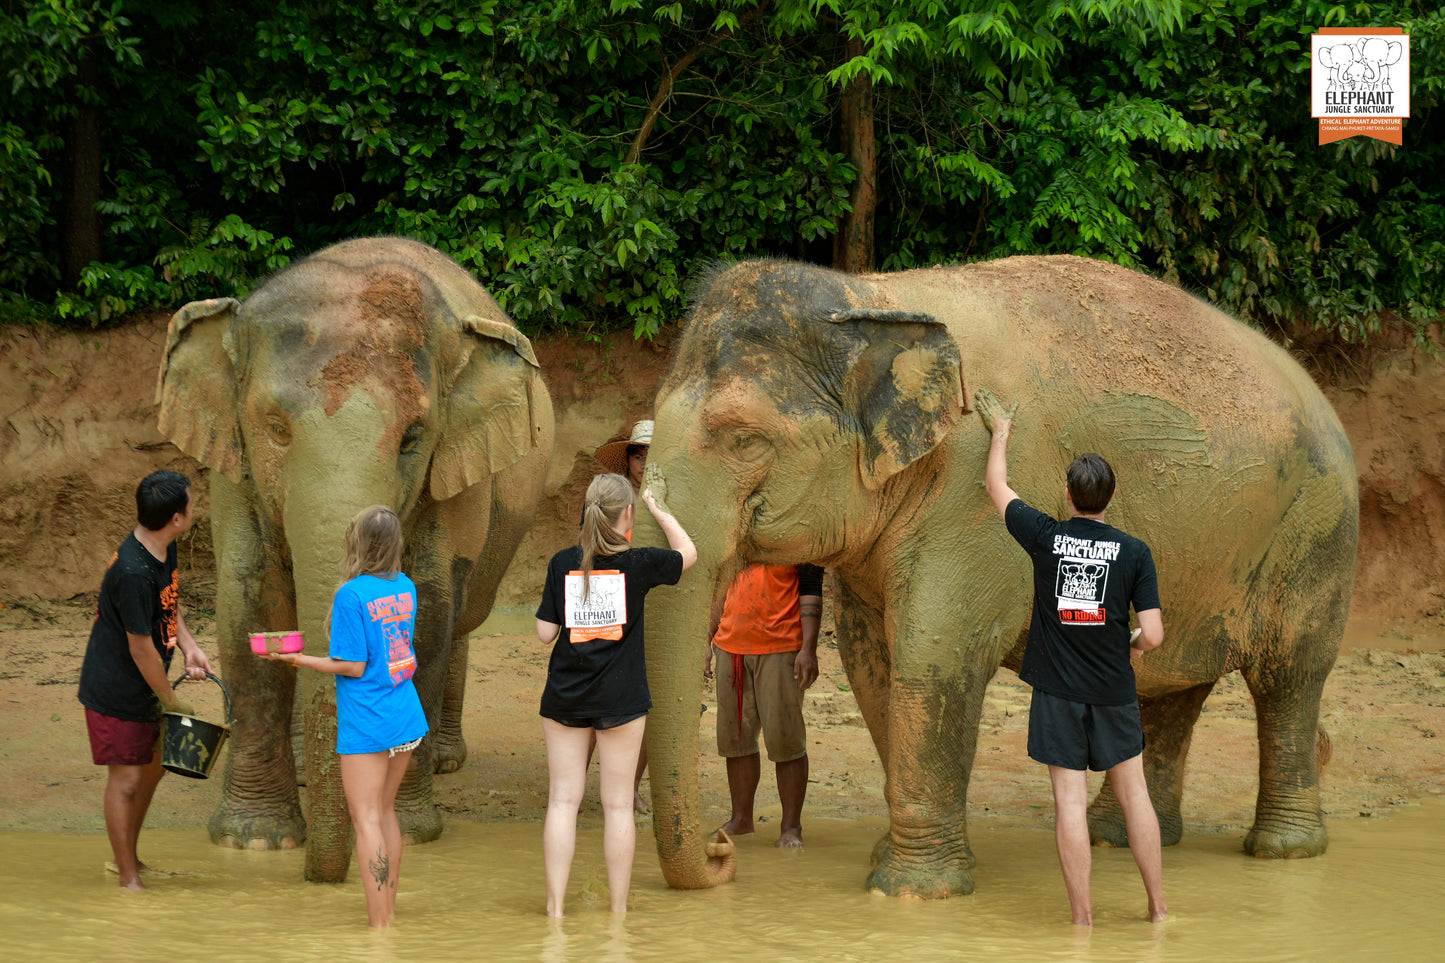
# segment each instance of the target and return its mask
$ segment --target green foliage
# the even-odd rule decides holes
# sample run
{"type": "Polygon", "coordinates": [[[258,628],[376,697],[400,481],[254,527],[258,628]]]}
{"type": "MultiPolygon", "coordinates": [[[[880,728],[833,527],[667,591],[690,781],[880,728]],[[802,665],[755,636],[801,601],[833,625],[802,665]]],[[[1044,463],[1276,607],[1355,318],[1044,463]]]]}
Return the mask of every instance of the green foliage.
{"type": "Polygon", "coordinates": [[[589,334],[623,326],[646,338],[683,311],[686,280],[713,259],[778,256],[827,262],[858,171],[844,160],[838,101],[842,87],[861,77],[873,83],[878,159],[875,249],[884,270],[1022,253],[1066,252],[1105,258],[1161,274],[1258,323],[1361,341],[1393,311],[1423,334],[1441,310],[1445,206],[1435,173],[1445,154],[1433,116],[1445,79],[1441,11],[1409,0],[1341,6],[1307,0],[973,0],[703,0],[699,2],[542,0],[233,0],[17,0],[0,10],[0,59],[13,105],[0,127],[0,318],[43,314],[97,324],[145,305],[175,306],[192,298],[242,294],[293,256],[354,235],[401,234],[433,243],[473,272],[529,331],[556,326],[589,334]],[[1411,36],[1414,111],[1402,150],[1359,138],[1320,148],[1308,107],[1309,33],[1326,25],[1402,25],[1411,36]],[[56,262],[65,237],[66,124],[84,103],[102,108],[104,258],[63,291],[56,262]]]}

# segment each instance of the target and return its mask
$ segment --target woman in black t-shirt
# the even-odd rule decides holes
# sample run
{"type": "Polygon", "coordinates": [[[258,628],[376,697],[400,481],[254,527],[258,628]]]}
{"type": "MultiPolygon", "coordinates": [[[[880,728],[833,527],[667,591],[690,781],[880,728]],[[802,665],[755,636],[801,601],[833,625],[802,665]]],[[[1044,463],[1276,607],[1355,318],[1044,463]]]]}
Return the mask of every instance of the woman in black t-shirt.
{"type": "Polygon", "coordinates": [[[649,489],[641,494],[672,549],[631,548],[628,538],[635,514],[632,486],[621,475],[605,474],[594,477],[585,497],[580,544],[557,553],[550,561],[535,624],[540,641],[554,644],[541,705],[549,771],[549,798],[544,830],[544,860],[548,916],[561,917],[575,843],[577,815],[583,795],[594,736],[598,750],[604,823],[604,847],[612,911],[625,913],[635,846],[633,778],[650,703],[644,658],[643,604],[646,593],[657,584],[673,585],[698,556],[691,540],[674,518],[657,505],[649,489]]]}

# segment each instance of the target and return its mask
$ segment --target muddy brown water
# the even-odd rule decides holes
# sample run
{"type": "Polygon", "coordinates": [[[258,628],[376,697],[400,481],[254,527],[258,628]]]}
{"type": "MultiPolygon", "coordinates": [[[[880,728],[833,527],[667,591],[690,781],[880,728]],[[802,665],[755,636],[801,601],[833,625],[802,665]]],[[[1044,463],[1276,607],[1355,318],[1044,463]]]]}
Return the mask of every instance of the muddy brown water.
{"type": "Polygon", "coordinates": [[[1191,836],[1163,854],[1170,919],[1159,926],[1143,921],[1143,891],[1128,851],[1096,850],[1092,877],[1096,924],[1091,933],[1071,926],[1049,831],[986,827],[975,832],[978,890],[974,896],[930,903],[873,896],[861,889],[861,873],[883,821],[812,820],[802,853],[778,852],[763,834],[740,841],[741,873],[733,884],[704,892],[670,891],[646,848],[639,847],[630,913],[618,916],[607,911],[599,830],[582,830],[565,919],[556,924],[543,916],[540,825],[453,823],[439,842],[407,850],[395,927],[384,934],[367,931],[359,885],[319,886],[301,882],[302,853],[233,851],[211,846],[199,830],[147,832],[146,857],[167,875],[152,875],[145,894],[124,893],[103,870],[104,837],[0,834],[6,857],[0,869],[0,927],[8,957],[36,961],[127,961],[164,957],[267,961],[308,958],[375,960],[699,961],[720,959],[813,960],[1277,960],[1440,959],[1445,953],[1445,918],[1437,903],[1445,882],[1445,800],[1431,800],[1387,820],[1335,823],[1327,855],[1306,861],[1259,861],[1242,856],[1236,839],[1191,836]]]}

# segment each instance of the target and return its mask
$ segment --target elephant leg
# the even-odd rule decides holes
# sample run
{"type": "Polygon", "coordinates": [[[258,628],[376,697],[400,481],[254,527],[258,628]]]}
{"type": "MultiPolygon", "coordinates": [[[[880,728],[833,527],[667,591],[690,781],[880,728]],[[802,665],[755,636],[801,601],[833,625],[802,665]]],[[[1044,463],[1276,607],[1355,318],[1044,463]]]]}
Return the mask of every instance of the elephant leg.
{"type": "Polygon", "coordinates": [[[887,895],[938,898],[969,894],[975,889],[971,869],[975,861],[968,843],[966,821],[967,787],[976,748],[976,735],[984,690],[992,673],[974,665],[952,673],[912,677],[897,670],[890,691],[889,765],[885,791],[890,813],[889,840],[874,848],[876,863],[867,878],[867,889],[887,895]]]}
{"type": "MultiPolygon", "coordinates": [[[[891,664],[881,613],[867,604],[838,577],[834,578],[835,620],[839,655],[856,702],[867,725],[886,776],[888,769],[888,699],[891,664]]],[[[888,858],[891,834],[886,832],[875,845],[870,864],[876,866],[888,858]]]]}
{"type": "MultiPolygon", "coordinates": [[[[1214,686],[1213,682],[1156,697],[1140,697],[1140,709],[1145,741],[1143,764],[1150,795],[1157,814],[1163,846],[1177,844],[1182,836],[1181,803],[1186,760],[1192,739],[1192,731],[1203,705],[1214,686]]],[[[1089,808],[1088,819],[1091,842],[1096,845],[1128,846],[1123,814],[1110,782],[1106,779],[1098,795],[1089,808]]]]}
{"type": "Polygon", "coordinates": [[[1303,678],[1295,667],[1254,664],[1241,670],[1255,701],[1259,747],[1259,786],[1254,824],[1243,842],[1246,854],[1267,858],[1295,858],[1322,855],[1327,848],[1327,836],[1322,820],[1318,780],[1317,739],[1319,705],[1328,668],[1303,678]]]}
{"type": "Polygon", "coordinates": [[[428,739],[432,744],[432,765],[435,773],[449,773],[457,771],[467,759],[467,747],[462,731],[462,721],[469,653],[469,637],[463,634],[453,640],[442,696],[442,702],[436,730],[428,739]]]}
{"type": "Polygon", "coordinates": [[[471,570],[470,562],[455,561],[449,569],[418,563],[411,576],[418,587],[418,598],[432,601],[419,605],[413,639],[418,664],[413,680],[427,718],[429,733],[414,753],[396,799],[396,812],[403,838],[411,844],[437,839],[442,831],[442,820],[432,798],[433,774],[436,770],[436,741],[442,732],[443,703],[448,674],[454,670],[464,677],[467,653],[464,645],[458,662],[453,650],[455,622],[454,600],[460,598],[471,570]]]}
{"type": "Polygon", "coordinates": [[[881,613],[864,602],[839,578],[835,578],[835,619],[840,660],[848,678],[850,688],[866,723],[880,758],[886,768],[888,757],[888,701],[891,664],[881,613]]]}
{"type": "Polygon", "coordinates": [[[308,833],[296,786],[297,778],[289,741],[291,694],[296,684],[295,670],[280,663],[263,662],[250,655],[242,657],[259,665],[242,672],[237,665],[238,659],[222,656],[222,668],[235,709],[220,805],[207,824],[210,837],[218,845],[241,849],[294,849],[304,842],[308,833]],[[239,694],[256,687],[277,694],[279,704],[268,709],[239,694]]]}
{"type": "Polygon", "coordinates": [[[443,827],[442,817],[432,798],[433,774],[435,770],[432,748],[434,736],[428,735],[413,754],[395,800],[396,814],[403,839],[408,845],[434,841],[442,835],[443,827]]]}
{"type": "Polygon", "coordinates": [[[908,572],[899,572],[889,594],[900,602],[882,619],[885,630],[891,637],[891,676],[889,684],[885,795],[890,809],[890,836],[867,880],[867,889],[888,895],[939,898],[971,893],[975,887],[971,871],[975,861],[967,840],[967,792],[976,750],[978,725],[986,688],[1024,615],[1025,600],[1014,605],[1014,588],[1001,579],[985,589],[959,582],[918,584],[908,572]],[[999,620],[960,625],[961,612],[999,612],[999,620]]]}
{"type": "Polygon", "coordinates": [[[287,568],[268,553],[250,504],[235,485],[217,474],[211,480],[212,514],[218,577],[216,603],[222,675],[232,698],[233,721],[219,807],[208,823],[210,838],[219,845],[251,849],[291,849],[306,841],[307,827],[300,804],[289,737],[296,669],[254,657],[249,648],[249,633],[262,628],[270,630],[295,627],[296,617],[287,568]]]}

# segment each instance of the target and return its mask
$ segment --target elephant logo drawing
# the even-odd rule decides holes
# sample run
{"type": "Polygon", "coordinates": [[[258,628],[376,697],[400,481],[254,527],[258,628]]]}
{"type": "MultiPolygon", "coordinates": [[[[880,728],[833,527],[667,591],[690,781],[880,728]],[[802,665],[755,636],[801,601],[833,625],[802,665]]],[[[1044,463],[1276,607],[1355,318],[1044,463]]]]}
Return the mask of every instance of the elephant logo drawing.
{"type": "Polygon", "coordinates": [[[623,572],[615,570],[596,570],[588,572],[585,581],[582,571],[569,571],[564,584],[564,616],[571,642],[575,644],[596,639],[621,640],[627,619],[626,581],[623,572]]]}
{"type": "Polygon", "coordinates": [[[1106,618],[1103,600],[1108,578],[1109,566],[1107,562],[1082,559],[1062,558],[1058,564],[1056,586],[1057,609],[1061,623],[1078,624],[1101,624],[1106,618]]]}

